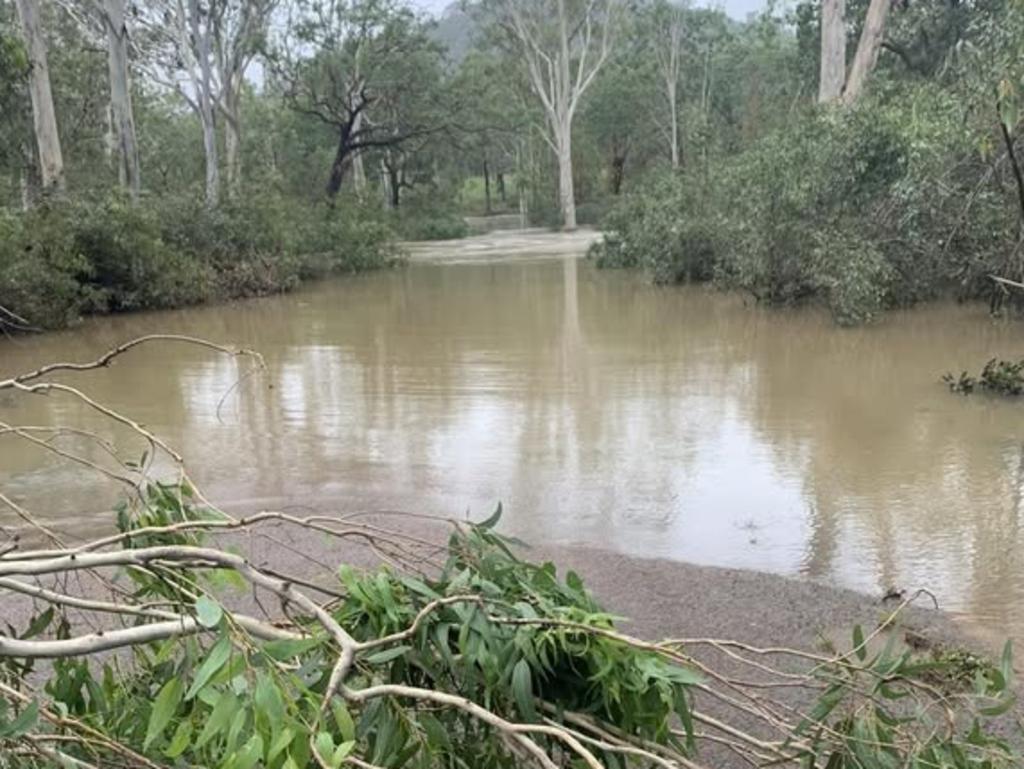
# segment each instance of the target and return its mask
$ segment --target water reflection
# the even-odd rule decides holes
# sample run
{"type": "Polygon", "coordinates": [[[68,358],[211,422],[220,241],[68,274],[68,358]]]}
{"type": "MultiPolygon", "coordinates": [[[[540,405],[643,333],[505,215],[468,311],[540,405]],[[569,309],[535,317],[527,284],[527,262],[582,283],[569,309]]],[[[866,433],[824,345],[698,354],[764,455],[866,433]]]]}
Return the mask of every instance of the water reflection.
{"type": "MultiPolygon", "coordinates": [[[[245,362],[184,347],[139,349],[113,369],[76,378],[100,399],[127,411],[181,449],[210,495],[226,503],[311,504],[326,509],[377,507],[483,514],[499,499],[507,504],[509,531],[528,538],[588,544],[632,553],[804,575],[872,591],[893,585],[930,587],[947,606],[1024,636],[1020,511],[1024,468],[1024,415],[1017,404],[980,397],[953,398],[936,380],[948,368],[977,367],[991,354],[1014,355],[1020,326],[988,320],[982,308],[942,305],[897,314],[870,328],[839,331],[816,313],[767,311],[703,289],[655,289],[628,275],[601,273],[571,259],[515,264],[412,265],[400,271],[326,284],[289,296],[196,310],[109,319],[38,339],[0,343],[0,374],[25,370],[43,361],[82,357],[144,332],[184,333],[258,348],[266,357],[268,372],[231,388],[245,372],[245,362]]],[[[6,438],[0,438],[0,489],[72,531],[94,530],[115,492],[86,473],[6,438]]],[[[24,424],[90,424],[111,432],[77,404],[63,397],[0,402],[0,421],[24,424]]]]}

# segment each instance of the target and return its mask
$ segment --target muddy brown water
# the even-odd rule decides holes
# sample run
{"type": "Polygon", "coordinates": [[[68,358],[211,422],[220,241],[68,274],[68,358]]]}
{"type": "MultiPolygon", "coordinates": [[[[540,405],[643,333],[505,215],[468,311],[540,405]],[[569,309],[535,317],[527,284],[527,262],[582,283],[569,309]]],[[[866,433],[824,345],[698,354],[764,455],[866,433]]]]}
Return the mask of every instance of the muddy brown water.
{"type": "MultiPolygon", "coordinates": [[[[981,396],[953,397],[938,380],[946,369],[979,368],[988,357],[1024,354],[1024,325],[989,319],[983,306],[940,303],[894,314],[869,327],[843,331],[815,310],[771,311],[705,288],[655,288],[634,275],[599,271],[573,258],[495,261],[414,262],[399,270],[321,283],[292,294],[226,305],[93,320],[67,332],[0,342],[0,376],[27,370],[47,361],[87,359],[128,338],[154,332],[188,334],[260,350],[268,370],[235,386],[247,365],[239,360],[179,345],[139,348],[110,368],[72,378],[97,399],[131,415],[180,450],[208,495],[222,504],[344,511],[386,508],[483,516],[502,500],[505,531],[529,540],[801,576],[876,593],[893,586],[932,589],[942,606],[985,631],[1024,638],[1024,536],[1020,530],[1024,471],[1024,403],[981,396]]],[[[115,489],[92,473],[9,436],[0,436],[0,490],[61,530],[80,536],[108,529],[115,489]]],[[[2,397],[0,423],[86,426],[116,440],[129,455],[144,449],[66,395],[2,397]]],[[[75,439],[64,437],[59,445],[100,457],[75,439]]],[[[14,515],[0,510],[0,525],[17,526],[14,515]]]]}

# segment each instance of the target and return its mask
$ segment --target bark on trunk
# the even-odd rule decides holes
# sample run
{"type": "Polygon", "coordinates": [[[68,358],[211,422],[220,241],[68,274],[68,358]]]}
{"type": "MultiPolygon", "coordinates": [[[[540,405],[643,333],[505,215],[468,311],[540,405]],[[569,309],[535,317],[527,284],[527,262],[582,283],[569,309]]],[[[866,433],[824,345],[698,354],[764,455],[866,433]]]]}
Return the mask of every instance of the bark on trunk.
{"type": "Polygon", "coordinates": [[[609,190],[612,195],[618,196],[621,192],[624,179],[626,156],[625,152],[617,152],[613,154],[611,165],[611,170],[609,186],[609,190]]]}
{"type": "Polygon", "coordinates": [[[110,89],[111,121],[120,183],[123,188],[127,189],[133,201],[137,200],[141,189],[141,180],[137,139],[132,106],[124,0],[103,0],[103,14],[108,44],[108,62],[110,89]]]}
{"type": "Polygon", "coordinates": [[[867,13],[864,26],[842,98],[844,104],[851,105],[858,99],[865,89],[867,80],[877,61],[883,40],[885,26],[892,0],[871,0],[867,13]]]}
{"type": "Polygon", "coordinates": [[[51,89],[45,40],[40,25],[36,0],[15,0],[26,45],[30,65],[29,78],[29,87],[33,116],[33,124],[39,158],[40,175],[44,191],[63,191],[65,187],[64,166],[51,89]]]}
{"type": "Polygon", "coordinates": [[[673,82],[668,88],[669,103],[671,112],[670,121],[670,129],[671,133],[670,140],[671,165],[674,170],[678,170],[681,166],[681,159],[677,99],[677,90],[673,82]]]}
{"type": "Polygon", "coordinates": [[[219,159],[216,137],[216,127],[212,84],[211,45],[209,25],[203,23],[203,11],[200,7],[198,0],[189,0],[189,13],[192,35],[197,44],[197,53],[200,75],[196,97],[196,103],[202,128],[205,162],[205,193],[207,206],[214,207],[219,202],[220,182],[219,159]]]}
{"type": "Polygon", "coordinates": [[[490,173],[486,154],[483,159],[484,192],[485,194],[485,215],[490,215],[492,211],[490,173]]]}
{"type": "Polygon", "coordinates": [[[831,103],[839,100],[843,92],[843,88],[846,78],[846,34],[844,21],[845,11],[845,0],[822,0],[821,13],[821,40],[818,102],[824,104],[831,103]]]}
{"type": "Polygon", "coordinates": [[[333,201],[337,196],[340,190],[351,161],[347,129],[343,129],[340,133],[339,140],[334,160],[332,164],[326,188],[327,195],[333,201]]]}
{"type": "Polygon", "coordinates": [[[558,151],[560,209],[561,209],[564,230],[569,231],[575,230],[577,226],[571,147],[571,129],[566,125],[564,130],[557,143],[558,151]]]}
{"type": "Polygon", "coordinates": [[[224,111],[225,163],[226,182],[229,195],[233,197],[239,195],[242,179],[241,148],[241,114],[240,94],[236,83],[227,82],[224,87],[224,95],[223,99],[224,111]]]}
{"type": "MultiPolygon", "coordinates": [[[[366,176],[364,162],[361,153],[357,152],[351,157],[351,162],[353,177],[353,184],[357,194],[362,195],[366,187],[366,176]]],[[[362,110],[356,111],[355,101],[350,101],[349,109],[356,112],[352,122],[351,132],[353,136],[357,136],[362,127],[363,119],[363,114],[362,110]]]]}
{"type": "Polygon", "coordinates": [[[393,168],[389,168],[389,181],[388,183],[390,195],[390,204],[392,208],[396,210],[400,207],[401,197],[401,179],[398,170],[393,168]]]}

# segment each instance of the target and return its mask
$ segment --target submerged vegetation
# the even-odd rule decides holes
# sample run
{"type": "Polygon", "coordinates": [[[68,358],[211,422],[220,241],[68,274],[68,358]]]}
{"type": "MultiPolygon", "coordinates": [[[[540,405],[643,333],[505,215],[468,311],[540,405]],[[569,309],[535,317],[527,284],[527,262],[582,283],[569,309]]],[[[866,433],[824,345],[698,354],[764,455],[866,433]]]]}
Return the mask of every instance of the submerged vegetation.
{"type": "Polygon", "coordinates": [[[1010,396],[1024,395],[1024,360],[1012,361],[995,358],[987,362],[977,378],[964,371],[957,376],[949,372],[943,375],[942,379],[949,387],[952,392],[967,395],[979,388],[992,393],[1010,396]]]}

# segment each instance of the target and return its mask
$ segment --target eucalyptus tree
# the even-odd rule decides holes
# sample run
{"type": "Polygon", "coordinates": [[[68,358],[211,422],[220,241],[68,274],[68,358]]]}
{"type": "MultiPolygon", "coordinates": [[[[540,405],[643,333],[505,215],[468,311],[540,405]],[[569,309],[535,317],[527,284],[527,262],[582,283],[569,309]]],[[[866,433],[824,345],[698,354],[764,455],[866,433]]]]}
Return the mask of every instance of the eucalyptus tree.
{"type": "Polygon", "coordinates": [[[28,60],[28,86],[32,108],[34,134],[37,146],[41,179],[44,190],[62,192],[65,187],[64,163],[51,86],[46,42],[39,15],[39,5],[37,0],[15,0],[28,60]]]}
{"type": "Polygon", "coordinates": [[[490,11],[493,20],[504,34],[503,39],[512,44],[526,67],[531,90],[543,107],[547,125],[543,136],[557,158],[559,203],[564,229],[573,230],[577,224],[573,174],[572,143],[573,122],[584,94],[592,84],[611,53],[620,22],[621,0],[485,0],[483,6],[490,11]]]}
{"type": "Polygon", "coordinates": [[[658,76],[665,96],[665,112],[667,119],[664,123],[664,131],[667,135],[672,169],[679,169],[682,162],[680,128],[680,84],[686,44],[687,9],[685,5],[672,3],[667,0],[657,0],[649,8],[646,15],[647,29],[653,48],[658,76]]]}
{"type": "Polygon", "coordinates": [[[145,27],[144,57],[151,79],[173,89],[195,114],[201,124],[205,163],[205,192],[207,205],[216,205],[220,195],[220,154],[217,133],[218,116],[223,117],[227,176],[231,192],[237,191],[240,179],[241,94],[248,69],[264,44],[271,17],[279,0],[155,0],[140,8],[140,19],[145,27]]]}
{"type": "Polygon", "coordinates": [[[133,199],[137,199],[141,189],[141,177],[138,145],[132,100],[132,94],[129,61],[129,31],[126,20],[126,0],[94,0],[93,4],[106,36],[110,94],[110,116],[120,184],[126,188],[133,199]]]}
{"type": "Polygon", "coordinates": [[[440,130],[441,106],[430,97],[442,71],[442,49],[429,37],[427,27],[408,8],[394,0],[350,0],[346,2],[318,1],[293,5],[291,19],[275,53],[275,71],[288,105],[297,112],[312,117],[329,127],[335,137],[335,149],[326,184],[326,193],[333,201],[353,169],[357,156],[372,150],[396,150],[408,142],[440,130]]]}

